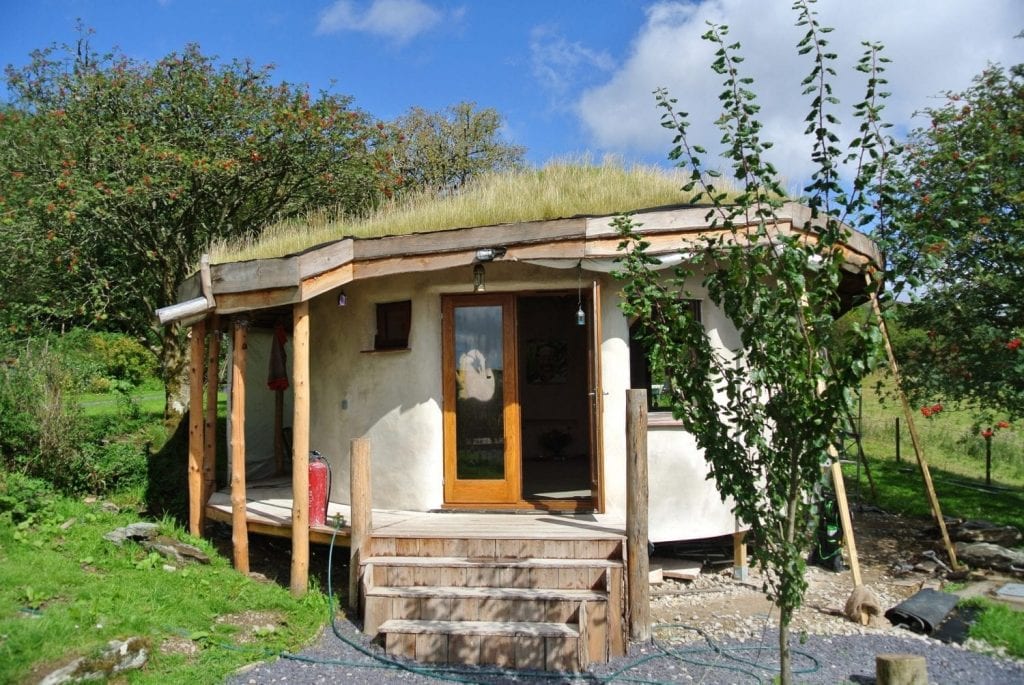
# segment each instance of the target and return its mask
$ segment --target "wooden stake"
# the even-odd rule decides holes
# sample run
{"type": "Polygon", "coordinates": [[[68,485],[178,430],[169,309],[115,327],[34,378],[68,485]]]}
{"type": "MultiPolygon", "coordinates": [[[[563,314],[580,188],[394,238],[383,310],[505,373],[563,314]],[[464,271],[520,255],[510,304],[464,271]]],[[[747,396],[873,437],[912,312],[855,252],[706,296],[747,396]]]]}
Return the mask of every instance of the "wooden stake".
{"type": "Polygon", "coordinates": [[[191,327],[189,375],[190,384],[189,431],[188,469],[189,505],[189,533],[195,536],[202,536],[204,517],[202,466],[204,451],[203,394],[203,367],[205,335],[205,322],[201,321],[191,327]]]}
{"type": "Polygon", "coordinates": [[[368,438],[356,438],[351,441],[350,470],[351,536],[350,547],[349,595],[348,602],[350,609],[357,613],[360,606],[360,592],[361,570],[360,565],[366,543],[372,530],[372,502],[370,444],[368,438]]]}
{"type": "Polygon", "coordinates": [[[293,435],[292,476],[293,507],[292,512],[292,552],[290,582],[291,593],[295,596],[303,596],[308,590],[309,550],[309,476],[308,472],[309,454],[310,404],[309,371],[309,304],[305,301],[294,304],[293,345],[293,435]]]}
{"type": "Polygon", "coordinates": [[[931,477],[930,472],[908,400],[902,388],[902,382],[898,365],[892,346],[891,341],[870,274],[865,272],[864,276],[868,287],[870,299],[879,329],[882,334],[884,344],[890,366],[899,396],[917,460],[926,488],[926,492],[934,518],[939,529],[950,560],[950,567],[956,572],[962,568],[957,559],[955,550],[948,533],[931,477]]]}
{"type": "Polygon", "coordinates": [[[240,573],[249,574],[248,534],[246,510],[246,466],[245,421],[246,401],[245,378],[247,351],[247,322],[236,320],[234,324],[232,356],[231,421],[231,480],[232,536],[234,566],[240,573]]]}
{"type": "Polygon", "coordinates": [[[205,439],[203,462],[203,479],[204,483],[202,501],[203,515],[210,497],[216,488],[216,468],[219,368],[220,344],[220,324],[216,314],[211,320],[208,332],[207,373],[207,394],[204,431],[205,439]]]}
{"type": "Polygon", "coordinates": [[[845,544],[850,558],[850,563],[854,586],[863,585],[860,570],[855,538],[850,515],[841,466],[838,462],[832,462],[831,467],[831,475],[838,505],[845,544]]]}
{"type": "Polygon", "coordinates": [[[876,659],[876,685],[928,685],[928,681],[926,660],[924,656],[908,654],[877,654],[876,659]]]}
{"type": "Polygon", "coordinates": [[[637,642],[648,642],[651,638],[649,587],[648,524],[649,489],[647,455],[647,391],[642,389],[628,389],[626,401],[627,410],[626,431],[627,457],[626,472],[627,507],[626,516],[627,551],[627,596],[630,639],[637,642]]]}

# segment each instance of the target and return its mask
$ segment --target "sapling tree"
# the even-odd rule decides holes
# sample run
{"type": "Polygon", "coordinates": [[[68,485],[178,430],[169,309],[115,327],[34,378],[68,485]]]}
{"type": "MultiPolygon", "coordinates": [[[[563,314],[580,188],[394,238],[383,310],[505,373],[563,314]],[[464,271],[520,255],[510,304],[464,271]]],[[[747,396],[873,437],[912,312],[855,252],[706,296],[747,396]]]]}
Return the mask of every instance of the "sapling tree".
{"type": "Polygon", "coordinates": [[[806,32],[797,49],[812,59],[812,69],[802,83],[811,102],[805,132],[812,138],[814,171],[803,200],[812,210],[808,223],[791,227],[778,216],[785,196],[767,156],[752,79],[740,75],[740,44],[727,42],[728,27],[713,24],[704,37],[717,48],[712,69],[723,77],[722,112],[718,121],[737,193],[726,193],[700,160],[705,150],[689,141],[687,114],[675,110],[676,101],[662,90],[656,94],[663,125],[675,133],[671,159],[691,173],[686,187],[694,204],[709,204],[710,237],[680,247],[690,258],[666,277],[651,267],[657,262],[627,216],[616,220],[622,239],[623,310],[638,321],[653,367],[664,373],[673,412],[702,449],[721,496],[732,501],[736,515],[751,528],[753,558],[764,573],[766,590],[779,609],[781,682],[793,682],[788,627],[806,589],[804,561],[812,536],[824,466],[838,438],[851,387],[857,386],[868,365],[876,328],[858,327],[852,340],[836,323],[842,305],[838,286],[848,265],[844,245],[852,227],[889,221],[885,211],[896,180],[888,175],[895,149],[880,119],[884,61],[879,44],[869,44],[857,67],[867,78],[867,97],[853,108],[860,125],[857,137],[841,150],[832,87],[834,54],[828,51],[827,28],[818,25],[811,0],[801,0],[793,6],[806,32]],[[717,350],[684,300],[691,298],[700,277],[708,298],[738,326],[740,344],[733,350],[717,350]],[[845,160],[856,170],[851,184],[841,184],[838,171],[845,160]],[[843,346],[834,344],[841,335],[847,336],[843,346]]]}

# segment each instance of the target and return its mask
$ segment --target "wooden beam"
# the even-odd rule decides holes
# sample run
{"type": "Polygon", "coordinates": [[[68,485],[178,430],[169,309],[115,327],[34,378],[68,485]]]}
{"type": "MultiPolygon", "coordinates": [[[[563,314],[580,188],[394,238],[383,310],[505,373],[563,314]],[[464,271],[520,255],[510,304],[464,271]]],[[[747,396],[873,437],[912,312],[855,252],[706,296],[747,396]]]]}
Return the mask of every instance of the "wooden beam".
{"type": "Polygon", "coordinates": [[[205,439],[202,470],[203,474],[203,490],[202,501],[204,513],[210,497],[216,488],[216,460],[217,438],[218,400],[219,381],[220,331],[219,317],[215,315],[211,319],[208,330],[207,363],[206,379],[207,385],[204,433],[205,439]]]}
{"type": "Polygon", "coordinates": [[[627,545],[627,608],[630,639],[637,642],[648,642],[651,638],[649,587],[648,522],[649,489],[647,455],[647,392],[641,389],[628,389],[627,394],[626,442],[627,448],[626,479],[627,500],[626,523],[627,545]]]}
{"type": "Polygon", "coordinates": [[[247,321],[235,320],[233,331],[231,406],[231,486],[233,558],[236,570],[247,575],[249,570],[248,533],[246,515],[246,464],[245,423],[246,401],[245,378],[247,355],[247,321]]]}
{"type": "Polygon", "coordinates": [[[877,325],[881,333],[897,392],[900,397],[905,419],[911,436],[912,443],[925,486],[932,513],[940,532],[950,560],[950,567],[957,572],[962,568],[957,559],[955,548],[948,533],[926,459],[921,441],[917,431],[913,413],[902,387],[901,375],[878,299],[872,277],[869,273],[865,272],[864,276],[877,325]]]}
{"type": "Polygon", "coordinates": [[[308,471],[309,455],[310,402],[309,343],[309,302],[299,302],[293,306],[293,363],[292,376],[293,398],[293,431],[292,480],[293,500],[292,523],[292,550],[290,580],[291,593],[295,596],[305,595],[308,588],[309,551],[309,477],[308,471]]]}
{"type": "Polygon", "coordinates": [[[351,532],[349,578],[349,607],[355,612],[359,611],[360,601],[361,561],[365,544],[372,530],[372,499],[370,453],[370,444],[368,438],[356,438],[351,441],[350,472],[351,532]]]}
{"type": "Polygon", "coordinates": [[[747,554],[746,535],[746,531],[738,531],[733,534],[734,565],[733,574],[733,579],[741,581],[747,581],[749,574],[749,570],[747,554]]]}
{"type": "Polygon", "coordinates": [[[188,473],[189,503],[189,533],[197,537],[202,535],[205,514],[204,510],[202,462],[204,457],[204,440],[203,383],[205,340],[205,322],[201,321],[191,327],[189,372],[190,386],[189,428],[188,473]]]}

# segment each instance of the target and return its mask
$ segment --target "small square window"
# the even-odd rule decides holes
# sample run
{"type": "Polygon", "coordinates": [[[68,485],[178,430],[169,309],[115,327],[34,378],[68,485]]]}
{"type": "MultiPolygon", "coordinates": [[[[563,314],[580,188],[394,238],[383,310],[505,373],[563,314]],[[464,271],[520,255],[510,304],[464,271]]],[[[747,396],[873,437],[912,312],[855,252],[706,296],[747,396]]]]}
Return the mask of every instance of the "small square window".
{"type": "MultiPolygon", "coordinates": [[[[640,338],[641,324],[639,319],[630,325],[630,388],[635,389],[647,389],[648,411],[671,411],[671,389],[662,371],[653,364],[647,347],[640,338]]],[[[701,301],[688,299],[678,301],[682,307],[688,308],[697,321],[701,321],[701,301]]]]}
{"type": "Polygon", "coordinates": [[[374,343],[374,350],[404,349],[408,348],[408,341],[411,324],[411,300],[394,302],[378,303],[376,307],[377,327],[374,343]]]}

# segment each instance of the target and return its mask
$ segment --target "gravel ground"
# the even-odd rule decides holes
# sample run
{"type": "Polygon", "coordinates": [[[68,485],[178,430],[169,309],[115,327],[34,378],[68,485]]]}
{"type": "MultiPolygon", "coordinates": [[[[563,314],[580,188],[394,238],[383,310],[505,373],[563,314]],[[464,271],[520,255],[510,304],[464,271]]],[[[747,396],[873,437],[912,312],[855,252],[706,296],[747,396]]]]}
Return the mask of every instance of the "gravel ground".
{"type": "MultiPolygon", "coordinates": [[[[802,683],[874,683],[876,653],[908,653],[926,656],[929,679],[934,683],[962,683],[1006,685],[1024,682],[1024,662],[990,656],[908,633],[904,635],[880,635],[808,636],[803,645],[794,640],[794,670],[803,671],[796,679],[802,683]]],[[[693,642],[670,645],[647,645],[632,648],[630,655],[593,669],[586,679],[592,682],[705,683],[710,685],[732,683],[770,683],[775,672],[774,631],[769,631],[764,646],[759,641],[733,642],[726,653],[717,653],[693,642]],[[713,666],[698,666],[693,662],[703,662],[713,666]]],[[[316,644],[295,657],[250,666],[227,681],[233,685],[261,685],[265,683],[309,684],[342,682],[351,684],[392,682],[415,683],[439,682],[439,678],[403,670],[364,654],[338,638],[328,629],[316,644]]],[[[474,671],[469,669],[441,674],[459,682],[492,683],[570,682],[572,678],[523,672],[474,671]]],[[[350,622],[338,621],[341,634],[381,657],[382,651],[368,642],[350,622]]],[[[422,666],[403,661],[410,668],[423,670],[422,666]]]]}

